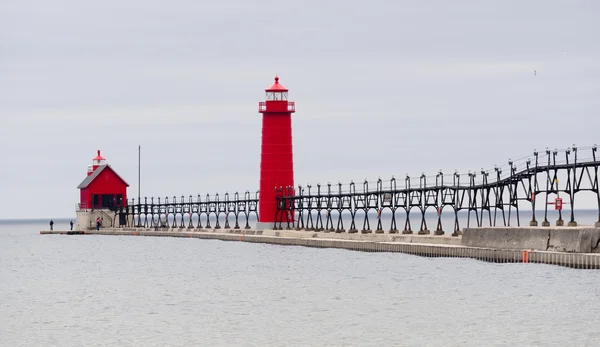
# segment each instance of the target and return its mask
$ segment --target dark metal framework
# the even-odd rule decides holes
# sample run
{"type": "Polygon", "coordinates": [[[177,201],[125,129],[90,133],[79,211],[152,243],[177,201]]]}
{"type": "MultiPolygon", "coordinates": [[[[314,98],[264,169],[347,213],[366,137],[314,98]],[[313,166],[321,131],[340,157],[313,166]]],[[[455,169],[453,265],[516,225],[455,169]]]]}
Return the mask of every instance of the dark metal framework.
{"type": "MultiPolygon", "coordinates": [[[[276,189],[277,211],[275,229],[289,229],[334,232],[357,232],[370,233],[384,233],[382,220],[387,218],[388,233],[398,233],[403,221],[402,233],[413,234],[412,222],[416,218],[419,224],[418,234],[430,234],[426,217],[433,213],[437,222],[434,233],[438,235],[444,234],[442,227],[442,216],[450,214],[453,221],[453,235],[460,235],[460,217],[466,215],[466,226],[510,226],[512,222],[520,226],[523,213],[531,214],[529,225],[538,225],[536,211],[544,210],[542,226],[549,226],[549,209],[559,196],[571,208],[568,225],[575,226],[575,197],[587,193],[590,200],[593,195],[597,205],[597,220],[600,225],[600,189],[598,175],[600,160],[597,156],[597,145],[592,147],[574,147],[562,150],[547,150],[543,153],[533,152],[533,158],[526,157],[516,160],[509,160],[507,165],[484,171],[445,175],[440,171],[435,176],[405,177],[403,182],[392,177],[387,183],[380,179],[375,182],[364,181],[361,189],[352,181],[344,191],[342,183],[312,186],[284,187],[276,189]]],[[[168,228],[216,228],[250,229],[251,217],[258,219],[259,192],[251,193],[247,191],[242,196],[236,192],[232,199],[227,192],[222,199],[218,195],[192,198],[145,198],[141,201],[133,199],[125,206],[115,209],[115,225],[123,227],[168,228]]],[[[563,225],[562,213],[559,209],[556,225],[563,225]]]]}
{"type": "Polygon", "coordinates": [[[207,194],[203,201],[199,194],[195,199],[190,195],[187,200],[182,196],[178,200],[175,196],[170,200],[167,196],[163,199],[145,198],[142,203],[139,199],[137,204],[134,199],[124,207],[115,210],[115,217],[119,222],[114,224],[123,227],[166,228],[211,228],[218,229],[223,228],[227,229],[231,228],[230,221],[235,229],[245,228],[250,229],[250,218],[254,215],[258,220],[258,205],[259,193],[252,194],[248,191],[242,196],[236,192],[231,200],[229,193],[225,193],[222,200],[218,193],[213,197],[207,194]]]}
{"type": "MultiPolygon", "coordinates": [[[[398,233],[399,212],[403,212],[403,233],[412,235],[411,214],[416,211],[420,220],[419,234],[429,234],[426,212],[431,209],[436,215],[437,222],[435,235],[445,234],[442,228],[442,213],[447,211],[454,215],[454,235],[460,235],[459,212],[466,213],[467,227],[471,226],[471,216],[474,215],[476,226],[510,226],[512,217],[516,219],[517,227],[521,222],[523,205],[529,208],[527,212],[531,214],[530,225],[537,226],[536,209],[541,203],[544,213],[543,226],[549,226],[548,209],[560,196],[570,207],[570,217],[569,226],[576,226],[575,215],[575,197],[586,191],[594,194],[598,209],[598,219],[600,223],[600,191],[598,181],[598,169],[600,165],[596,146],[581,148],[574,147],[563,150],[547,150],[541,154],[534,150],[533,160],[526,157],[515,161],[509,160],[507,165],[478,173],[444,175],[441,171],[432,177],[421,175],[416,181],[407,176],[402,183],[392,177],[386,186],[380,178],[374,185],[364,181],[360,190],[353,181],[345,191],[339,182],[336,189],[331,184],[302,187],[288,187],[277,189],[278,211],[276,229],[288,229],[339,232],[346,232],[344,223],[349,224],[348,233],[358,232],[358,226],[362,225],[361,233],[370,233],[373,225],[376,233],[383,233],[382,214],[391,214],[389,233],[398,233]],[[535,199],[542,193],[543,200],[535,199]]],[[[562,211],[558,210],[557,225],[563,225],[562,211]]]]}

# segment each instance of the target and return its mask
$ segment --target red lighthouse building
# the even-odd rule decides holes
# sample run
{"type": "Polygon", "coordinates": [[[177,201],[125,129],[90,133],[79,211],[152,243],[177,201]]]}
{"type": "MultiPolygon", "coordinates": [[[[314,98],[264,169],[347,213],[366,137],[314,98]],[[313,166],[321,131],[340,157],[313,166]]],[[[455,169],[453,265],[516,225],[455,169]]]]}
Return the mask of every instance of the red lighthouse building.
{"type": "Polygon", "coordinates": [[[259,203],[259,220],[257,226],[258,230],[272,228],[276,220],[276,213],[277,209],[274,189],[284,187],[294,187],[294,180],[291,114],[295,112],[295,103],[288,100],[288,89],[279,83],[279,78],[275,76],[275,81],[266,91],[266,100],[259,103],[259,111],[262,115],[262,126],[259,203]]]}
{"type": "Polygon", "coordinates": [[[105,158],[101,156],[99,149],[97,155],[93,160],[93,164],[88,167],[87,177],[81,182],[77,188],[80,189],[80,197],[79,210],[93,209],[111,209],[120,207],[126,205],[128,183],[123,180],[106,162],[105,158]]]}

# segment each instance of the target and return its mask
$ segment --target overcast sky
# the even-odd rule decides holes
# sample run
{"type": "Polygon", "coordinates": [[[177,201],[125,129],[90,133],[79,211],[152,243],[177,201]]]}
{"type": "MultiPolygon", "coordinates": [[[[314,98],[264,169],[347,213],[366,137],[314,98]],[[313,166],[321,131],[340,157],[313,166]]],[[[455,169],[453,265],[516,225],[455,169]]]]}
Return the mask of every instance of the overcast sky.
{"type": "Polygon", "coordinates": [[[445,1],[411,0],[284,1],[118,0],[91,1],[1,0],[0,11],[0,218],[71,217],[80,196],[76,187],[85,178],[87,167],[99,148],[113,168],[130,183],[129,197],[137,196],[137,146],[142,145],[142,196],[201,195],[259,189],[261,118],[256,106],[277,73],[298,108],[293,117],[296,184],[386,178],[437,172],[489,168],[540,149],[600,143],[600,1],[592,0],[445,1]]]}

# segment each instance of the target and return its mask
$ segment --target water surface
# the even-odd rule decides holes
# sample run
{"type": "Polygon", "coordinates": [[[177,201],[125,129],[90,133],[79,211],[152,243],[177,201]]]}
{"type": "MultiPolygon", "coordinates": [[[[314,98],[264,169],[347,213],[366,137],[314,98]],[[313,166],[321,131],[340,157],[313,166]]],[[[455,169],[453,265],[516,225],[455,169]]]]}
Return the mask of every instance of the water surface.
{"type": "Polygon", "coordinates": [[[96,236],[38,235],[46,223],[0,224],[0,346],[405,346],[597,346],[600,339],[600,271],[580,270],[537,264],[495,264],[456,258],[425,258],[397,253],[366,253],[335,249],[323,249],[192,239],[115,236],[96,236]]]}

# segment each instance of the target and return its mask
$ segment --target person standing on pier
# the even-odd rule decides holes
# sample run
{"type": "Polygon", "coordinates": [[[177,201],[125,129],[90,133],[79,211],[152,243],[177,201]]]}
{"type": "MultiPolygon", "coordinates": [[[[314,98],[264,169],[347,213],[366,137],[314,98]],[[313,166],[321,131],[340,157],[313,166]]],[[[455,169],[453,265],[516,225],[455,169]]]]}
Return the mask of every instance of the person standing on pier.
{"type": "Polygon", "coordinates": [[[50,223],[50,229],[52,232],[53,228],[54,223],[52,219],[51,218],[49,225],[50,223]]]}
{"type": "Polygon", "coordinates": [[[72,232],[73,228],[73,224],[74,224],[71,219],[70,224],[70,229],[72,232]]]}
{"type": "Polygon", "coordinates": [[[97,217],[96,220],[96,230],[98,231],[100,228],[100,217],[97,217]]]}

